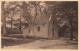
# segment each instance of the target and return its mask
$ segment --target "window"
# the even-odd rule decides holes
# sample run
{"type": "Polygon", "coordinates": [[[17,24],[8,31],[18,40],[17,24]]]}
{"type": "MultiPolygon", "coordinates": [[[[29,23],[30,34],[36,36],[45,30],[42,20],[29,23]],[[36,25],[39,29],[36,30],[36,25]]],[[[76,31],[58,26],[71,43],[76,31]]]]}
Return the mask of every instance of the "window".
{"type": "Polygon", "coordinates": [[[38,26],[38,31],[40,31],[40,26],[38,26]]]}

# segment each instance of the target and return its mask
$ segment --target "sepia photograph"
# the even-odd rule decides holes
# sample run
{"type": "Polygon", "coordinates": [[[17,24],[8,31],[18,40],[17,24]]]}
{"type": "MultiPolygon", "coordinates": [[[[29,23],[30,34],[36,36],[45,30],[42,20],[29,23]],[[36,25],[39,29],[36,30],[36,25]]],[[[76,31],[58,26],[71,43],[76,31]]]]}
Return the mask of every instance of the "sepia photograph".
{"type": "Polygon", "coordinates": [[[77,50],[78,50],[78,1],[1,1],[1,49],[52,49],[50,50],[60,49],[77,50]]]}

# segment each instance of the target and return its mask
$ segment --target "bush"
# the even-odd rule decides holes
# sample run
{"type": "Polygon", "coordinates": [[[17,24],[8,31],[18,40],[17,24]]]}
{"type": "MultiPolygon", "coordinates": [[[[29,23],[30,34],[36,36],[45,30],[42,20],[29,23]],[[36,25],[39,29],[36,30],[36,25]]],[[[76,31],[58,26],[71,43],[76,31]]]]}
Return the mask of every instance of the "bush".
{"type": "MultiPolygon", "coordinates": [[[[12,34],[22,34],[24,32],[19,30],[20,29],[14,28],[12,30],[12,34]]],[[[6,27],[7,34],[11,34],[11,28],[6,27]]],[[[3,34],[3,28],[1,26],[1,34],[3,34]]]]}

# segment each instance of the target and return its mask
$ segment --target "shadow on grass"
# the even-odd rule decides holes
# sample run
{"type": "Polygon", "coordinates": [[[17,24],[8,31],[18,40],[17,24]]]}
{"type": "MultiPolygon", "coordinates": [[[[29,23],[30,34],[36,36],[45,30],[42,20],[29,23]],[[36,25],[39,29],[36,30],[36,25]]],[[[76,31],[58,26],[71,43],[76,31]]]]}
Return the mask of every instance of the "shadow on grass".
{"type": "MultiPolygon", "coordinates": [[[[49,40],[45,38],[32,37],[28,37],[28,36],[24,38],[24,37],[20,35],[21,36],[12,36],[10,37],[12,38],[17,38],[15,41],[14,39],[1,39],[1,48],[4,48],[4,46],[8,47],[9,46],[14,46],[22,44],[27,44],[33,42],[37,40],[42,40],[43,42],[44,39],[49,40]],[[22,39],[20,40],[16,40],[19,39],[22,39]]],[[[11,36],[7,36],[8,37],[9,37],[11,36]]]]}
{"type": "Polygon", "coordinates": [[[75,43],[71,42],[65,42],[71,45],[78,45],[78,42],[73,42],[75,43]]]}
{"type": "MultiPolygon", "coordinates": [[[[43,49],[51,49],[53,46],[53,48],[58,47],[62,48],[62,49],[66,48],[65,49],[69,49],[69,48],[66,47],[72,46],[73,48],[70,49],[74,49],[78,49],[78,42],[64,42],[66,43],[57,44],[59,43],[50,45],[47,46],[41,47],[39,48],[43,49]],[[63,47],[64,47],[65,48],[63,48],[63,47]]],[[[56,48],[56,49],[57,49],[58,48],[56,48]]]]}
{"type": "Polygon", "coordinates": [[[1,48],[4,48],[4,46],[8,47],[9,46],[14,46],[22,44],[25,44],[36,41],[33,39],[28,39],[18,40],[6,39],[2,39],[1,42],[1,48]]]}

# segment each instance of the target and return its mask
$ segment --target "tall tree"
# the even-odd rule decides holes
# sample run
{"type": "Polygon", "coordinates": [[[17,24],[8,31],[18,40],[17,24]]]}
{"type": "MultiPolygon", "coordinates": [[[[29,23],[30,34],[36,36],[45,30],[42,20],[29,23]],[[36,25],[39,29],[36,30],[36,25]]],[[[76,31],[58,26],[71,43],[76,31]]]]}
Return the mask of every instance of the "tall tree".
{"type": "Polygon", "coordinates": [[[2,1],[2,6],[1,4],[2,11],[2,15],[1,16],[3,20],[2,19],[3,27],[3,34],[4,34],[8,33],[6,31],[6,22],[5,11],[4,4],[5,6],[5,1],[2,1]]]}
{"type": "Polygon", "coordinates": [[[59,27],[56,15],[57,11],[56,8],[60,7],[58,6],[59,4],[59,2],[46,2],[48,1],[44,2],[47,4],[49,9],[48,10],[50,11],[50,15],[52,15],[51,18],[53,21],[52,25],[53,23],[53,33],[54,39],[60,38],[59,37],[59,33],[58,35],[59,27]]]}
{"type": "MultiPolygon", "coordinates": [[[[62,2],[62,4],[60,4],[61,8],[58,9],[61,13],[64,13],[62,14],[64,17],[61,17],[64,18],[67,21],[67,19],[71,29],[70,29],[71,34],[70,34],[70,40],[73,40],[74,36],[73,33],[76,32],[78,30],[78,28],[74,28],[74,27],[78,27],[78,24],[77,23],[78,23],[78,2],[62,2]],[[74,31],[74,29],[77,29],[74,31]],[[76,21],[75,20],[76,19],[76,21]],[[76,23],[75,23],[76,22],[76,23]],[[76,25],[75,24],[76,24],[76,25]],[[75,25],[75,26],[74,25],[75,25]]],[[[76,38],[77,38],[78,36],[76,38]]],[[[77,35],[77,34],[76,34],[77,35]]]]}

